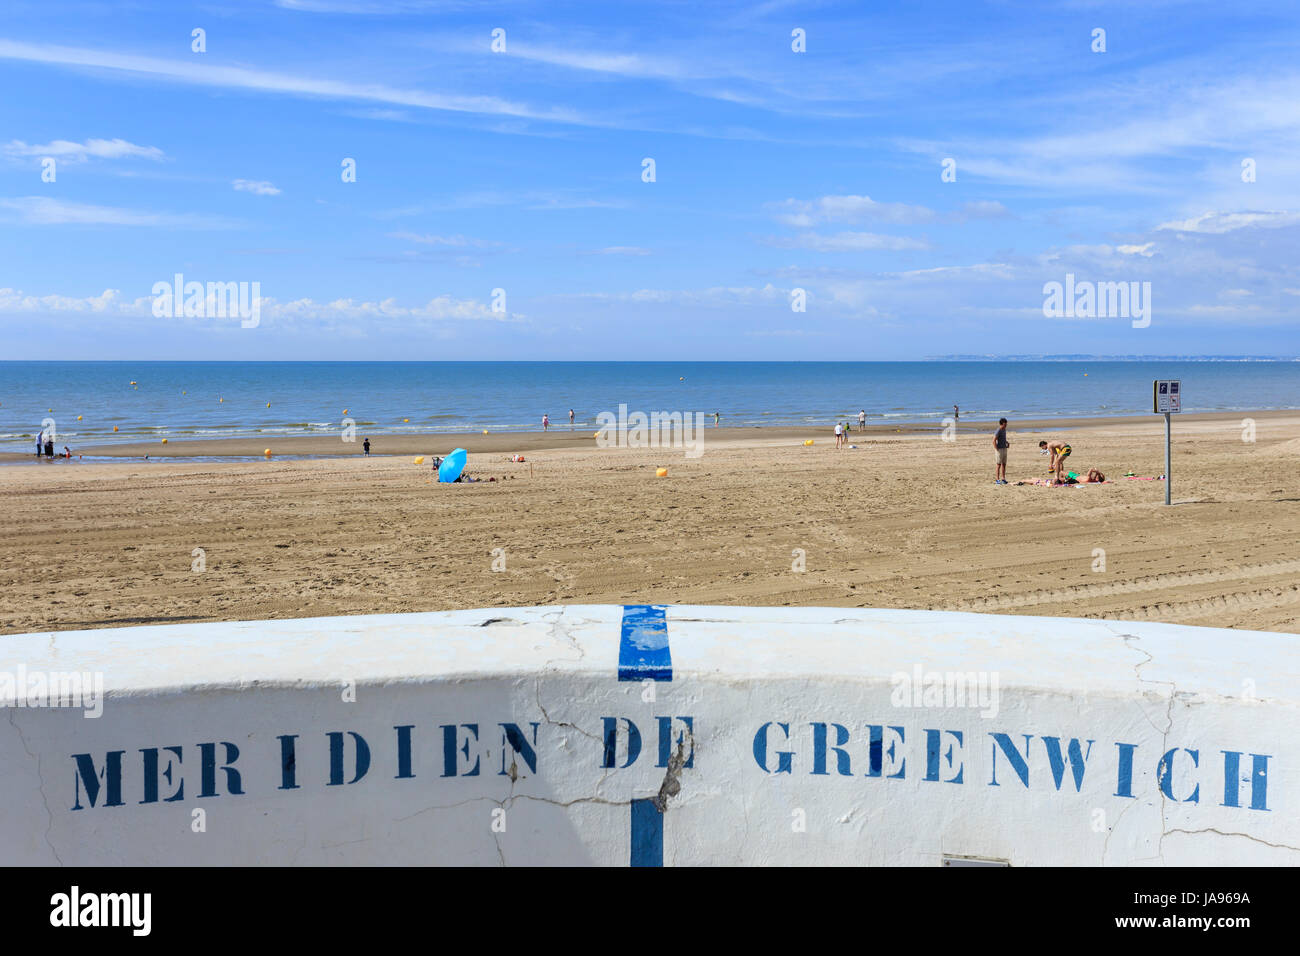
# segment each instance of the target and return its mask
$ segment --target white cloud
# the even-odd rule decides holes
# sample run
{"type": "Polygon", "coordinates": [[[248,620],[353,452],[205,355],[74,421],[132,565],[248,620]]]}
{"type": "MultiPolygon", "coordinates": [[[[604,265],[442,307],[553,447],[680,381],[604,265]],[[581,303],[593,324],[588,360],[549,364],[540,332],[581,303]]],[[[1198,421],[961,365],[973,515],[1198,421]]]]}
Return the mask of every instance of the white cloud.
{"type": "Polygon", "coordinates": [[[246,89],[300,96],[373,102],[443,111],[505,116],[582,125],[600,125],[575,111],[562,108],[540,109],[490,96],[465,96],[391,87],[383,84],[295,76],[262,70],[210,64],[207,57],[195,57],[191,60],[176,60],[99,50],[0,39],[0,58],[71,67],[89,67],[168,79],[177,82],[210,87],[246,89]]]}
{"type": "Polygon", "coordinates": [[[163,151],[157,147],[137,145],[118,138],[113,140],[89,139],[82,143],[64,140],[55,140],[46,144],[29,144],[20,140],[13,140],[3,146],[3,153],[13,157],[51,157],[67,163],[83,162],[91,158],[108,159],[138,159],[161,160],[165,158],[163,151]]]}
{"type": "Polygon", "coordinates": [[[1003,204],[997,201],[983,200],[963,202],[958,209],[958,218],[965,219],[995,219],[1008,218],[1011,214],[1003,204]]]}
{"type": "MultiPolygon", "coordinates": [[[[465,320],[488,321],[519,321],[521,314],[493,312],[488,304],[474,299],[458,299],[448,296],[436,297],[421,305],[405,306],[391,298],[379,301],[346,298],[323,302],[307,297],[282,302],[264,295],[258,299],[261,319],[281,320],[289,325],[311,320],[332,321],[410,320],[421,321],[465,320]]],[[[76,313],[115,314],[126,316],[152,317],[153,296],[144,296],[133,299],[123,299],[119,290],[108,289],[98,295],[79,297],[60,294],[30,295],[12,288],[0,288],[0,314],[43,314],[76,313]]],[[[208,319],[185,319],[189,322],[206,322],[208,319]]],[[[170,281],[172,276],[165,276],[162,281],[170,281]]]]}
{"type": "Polygon", "coordinates": [[[1168,222],[1157,226],[1157,230],[1211,234],[1221,234],[1240,229],[1255,226],[1270,228],[1286,227],[1300,223],[1300,213],[1283,211],[1246,211],[1237,213],[1217,212],[1209,212],[1185,220],[1168,222]]]}
{"type": "Polygon", "coordinates": [[[830,237],[813,233],[803,233],[794,237],[770,237],[765,241],[771,245],[784,248],[803,248],[821,252],[847,252],[877,250],[914,250],[930,248],[927,242],[908,238],[864,232],[841,232],[830,237]]]}
{"type": "Polygon", "coordinates": [[[31,314],[40,313],[76,312],[133,314],[140,315],[149,314],[152,298],[144,297],[133,300],[122,300],[120,290],[108,289],[96,296],[74,297],[57,294],[41,296],[32,296],[11,288],[0,288],[0,313],[31,314]]]}
{"type": "Polygon", "coordinates": [[[496,248],[502,246],[501,242],[466,237],[461,235],[443,236],[405,232],[388,233],[388,237],[426,245],[441,246],[457,248],[496,248]]]}
{"type": "Polygon", "coordinates": [[[242,191],[264,196],[279,195],[281,190],[268,181],[254,181],[242,179],[237,179],[231,182],[233,187],[236,191],[242,191]]]}
{"type": "Polygon", "coordinates": [[[788,199],[768,205],[776,211],[776,219],[788,225],[805,228],[821,223],[841,222],[850,223],[873,221],[901,224],[928,222],[935,218],[935,213],[926,207],[901,203],[881,203],[866,196],[854,195],[829,195],[811,200],[788,199]]]}
{"type": "Polygon", "coordinates": [[[1117,246],[1117,250],[1121,253],[1127,255],[1139,255],[1148,258],[1154,255],[1153,248],[1155,242],[1149,242],[1141,245],[1121,245],[1117,246]]]}
{"type": "Polygon", "coordinates": [[[14,210],[20,222],[36,225],[113,225],[185,228],[229,228],[238,224],[223,217],[159,213],[73,202],[37,196],[0,198],[0,209],[14,210]]]}

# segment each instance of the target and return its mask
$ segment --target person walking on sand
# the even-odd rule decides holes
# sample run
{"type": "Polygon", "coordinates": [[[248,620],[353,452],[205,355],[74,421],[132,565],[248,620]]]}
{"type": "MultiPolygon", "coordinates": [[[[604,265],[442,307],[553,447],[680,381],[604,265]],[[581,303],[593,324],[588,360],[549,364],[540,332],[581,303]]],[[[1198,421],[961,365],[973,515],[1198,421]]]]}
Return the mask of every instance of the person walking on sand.
{"type": "Polygon", "coordinates": [[[953,414],[954,422],[959,422],[959,409],[958,405],[954,404],[953,409],[953,414]]]}
{"type": "Polygon", "coordinates": [[[1054,439],[1049,442],[1045,440],[1039,442],[1039,447],[1047,452],[1050,456],[1048,470],[1054,472],[1057,480],[1062,480],[1064,460],[1072,453],[1072,447],[1062,440],[1054,439]]]}
{"type": "Polygon", "coordinates": [[[549,429],[549,419],[548,415],[544,413],[542,420],[543,429],[546,431],[549,429]]]}
{"type": "Polygon", "coordinates": [[[1005,476],[1009,444],[1006,436],[1007,418],[1000,418],[999,427],[994,436],[993,443],[996,458],[995,479],[995,484],[1007,485],[1005,476]]]}
{"type": "Polygon", "coordinates": [[[860,433],[865,431],[866,420],[867,416],[864,408],[859,413],[858,417],[859,429],[860,433]]]}
{"type": "Polygon", "coordinates": [[[367,436],[363,441],[363,452],[366,457],[370,454],[370,448],[371,444],[369,439],[367,436]]]}
{"type": "Polygon", "coordinates": [[[569,419],[571,427],[575,424],[575,414],[572,408],[569,411],[569,419]]]}
{"type": "Polygon", "coordinates": [[[843,443],[843,427],[841,423],[837,422],[834,429],[835,440],[837,449],[841,448],[843,443]]]}

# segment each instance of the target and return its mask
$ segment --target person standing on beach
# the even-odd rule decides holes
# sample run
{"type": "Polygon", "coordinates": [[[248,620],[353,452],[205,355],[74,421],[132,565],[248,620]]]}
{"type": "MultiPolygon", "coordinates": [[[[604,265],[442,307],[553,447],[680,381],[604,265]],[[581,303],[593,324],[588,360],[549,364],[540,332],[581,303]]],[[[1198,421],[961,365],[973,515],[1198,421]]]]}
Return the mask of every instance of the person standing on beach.
{"type": "Polygon", "coordinates": [[[1007,419],[1001,418],[999,422],[999,427],[995,434],[993,441],[996,459],[995,484],[1007,484],[1005,476],[1009,444],[1006,434],[1007,424],[1007,419]]]}
{"type": "Polygon", "coordinates": [[[549,429],[549,419],[548,415],[544,413],[542,420],[543,429],[546,431],[549,429]]]}
{"type": "Polygon", "coordinates": [[[720,412],[715,411],[714,415],[715,423],[715,427],[718,426],[720,418],[720,412]]]}
{"type": "Polygon", "coordinates": [[[867,415],[864,408],[859,412],[858,419],[860,432],[864,432],[865,428],[867,415]]]}
{"type": "Polygon", "coordinates": [[[370,453],[370,441],[367,436],[363,441],[363,452],[367,457],[370,453]]]}
{"type": "Polygon", "coordinates": [[[41,430],[36,437],[36,455],[38,459],[42,456],[43,450],[44,434],[41,430]]]}
{"type": "Polygon", "coordinates": [[[571,427],[574,425],[575,419],[575,414],[572,408],[569,411],[569,419],[571,427]]]}
{"type": "Polygon", "coordinates": [[[841,423],[837,422],[834,429],[835,440],[837,449],[841,448],[843,443],[843,427],[841,423]]]}
{"type": "Polygon", "coordinates": [[[955,422],[959,421],[959,407],[954,403],[953,410],[953,416],[955,422]]]}

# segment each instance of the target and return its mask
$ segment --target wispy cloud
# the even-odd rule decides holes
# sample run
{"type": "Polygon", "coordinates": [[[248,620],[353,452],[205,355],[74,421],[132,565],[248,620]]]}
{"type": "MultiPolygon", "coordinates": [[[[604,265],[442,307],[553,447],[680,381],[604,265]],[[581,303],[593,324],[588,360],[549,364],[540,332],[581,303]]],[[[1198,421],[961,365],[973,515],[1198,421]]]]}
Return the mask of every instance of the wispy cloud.
{"type": "Polygon", "coordinates": [[[79,68],[88,67],[154,77],[187,84],[343,100],[373,101],[393,105],[463,113],[513,117],[581,125],[597,125],[595,121],[573,110],[559,107],[544,109],[491,96],[467,96],[393,87],[382,84],[304,77],[242,67],[215,65],[85,48],[29,43],[0,38],[0,58],[79,68]]]}
{"type": "Polygon", "coordinates": [[[590,254],[599,255],[645,256],[652,255],[651,250],[643,247],[629,246],[610,246],[604,248],[590,251],[590,254]]]}
{"type": "Polygon", "coordinates": [[[65,140],[55,140],[46,144],[29,144],[20,140],[13,140],[3,146],[3,152],[10,157],[51,157],[69,163],[80,163],[92,158],[105,159],[138,159],[161,160],[165,158],[163,151],[157,147],[136,145],[120,138],[111,140],[89,139],[82,143],[65,140]]]}
{"type": "Polygon", "coordinates": [[[240,224],[224,217],[189,214],[160,213],[124,208],[89,204],[36,196],[0,198],[0,210],[11,210],[20,222],[36,225],[109,225],[180,228],[231,228],[240,224]]]}
{"type": "Polygon", "coordinates": [[[1300,213],[1284,211],[1244,211],[1235,213],[1223,212],[1210,212],[1184,220],[1167,222],[1157,226],[1158,230],[1194,233],[1221,234],[1249,227],[1278,228],[1300,224],[1300,213]]]}
{"type": "Polygon", "coordinates": [[[281,190],[268,181],[254,181],[243,179],[237,179],[232,182],[233,190],[251,193],[256,195],[269,196],[279,195],[281,190]]]}
{"type": "MultiPolygon", "coordinates": [[[[418,305],[403,305],[391,298],[380,301],[349,298],[320,302],[308,297],[285,301],[263,296],[258,300],[261,318],[294,323],[316,320],[365,322],[373,320],[462,321],[508,322],[523,319],[519,313],[494,312],[488,304],[480,300],[438,296],[418,305]]],[[[108,289],[97,295],[73,296],[62,294],[31,295],[12,288],[0,288],[0,314],[44,315],[65,314],[111,314],[142,317],[152,316],[153,295],[124,299],[120,290],[108,289]]],[[[215,301],[210,316],[184,319],[193,324],[229,321],[228,316],[216,316],[215,301]]],[[[168,316],[167,322],[179,321],[168,316]]]]}
{"type": "Polygon", "coordinates": [[[812,200],[789,199],[769,204],[777,220],[788,225],[804,228],[823,223],[856,223],[872,221],[899,224],[911,224],[934,221],[936,212],[923,206],[892,202],[878,202],[865,195],[828,195],[812,200]]]}
{"type": "Polygon", "coordinates": [[[388,237],[425,245],[454,248],[471,248],[484,249],[501,247],[503,243],[496,241],[472,238],[461,235],[443,236],[399,231],[388,233],[388,237]]]}
{"type": "Polygon", "coordinates": [[[784,248],[801,248],[821,252],[850,252],[876,250],[916,250],[929,248],[929,244],[923,240],[865,232],[850,232],[846,231],[830,236],[813,233],[803,233],[793,237],[769,237],[763,241],[768,245],[784,248]]]}

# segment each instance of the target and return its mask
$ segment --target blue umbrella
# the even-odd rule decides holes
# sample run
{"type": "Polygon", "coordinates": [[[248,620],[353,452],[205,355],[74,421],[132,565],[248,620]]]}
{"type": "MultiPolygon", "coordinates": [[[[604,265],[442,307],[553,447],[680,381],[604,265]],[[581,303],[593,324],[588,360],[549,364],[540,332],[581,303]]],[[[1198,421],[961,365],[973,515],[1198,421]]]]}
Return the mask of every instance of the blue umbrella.
{"type": "Polygon", "coordinates": [[[438,474],[438,482],[455,482],[465,468],[467,461],[467,451],[462,448],[456,448],[440,464],[438,474]]]}

